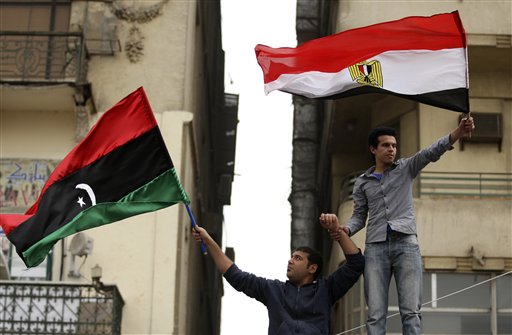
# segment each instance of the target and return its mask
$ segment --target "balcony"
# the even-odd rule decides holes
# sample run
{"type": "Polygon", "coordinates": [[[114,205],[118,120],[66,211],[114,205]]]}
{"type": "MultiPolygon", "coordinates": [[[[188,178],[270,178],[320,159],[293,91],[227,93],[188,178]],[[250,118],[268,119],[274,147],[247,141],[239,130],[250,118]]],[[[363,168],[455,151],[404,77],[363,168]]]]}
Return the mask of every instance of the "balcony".
{"type": "Polygon", "coordinates": [[[12,84],[17,85],[35,84],[40,85],[68,83],[78,85],[85,83],[87,70],[86,51],[82,33],[63,32],[28,32],[0,31],[0,84],[12,84]]]}
{"type": "Polygon", "coordinates": [[[102,285],[100,290],[92,285],[69,284],[44,282],[33,283],[29,282],[0,281],[0,334],[99,334],[121,334],[122,309],[124,302],[116,285],[102,285]]]}

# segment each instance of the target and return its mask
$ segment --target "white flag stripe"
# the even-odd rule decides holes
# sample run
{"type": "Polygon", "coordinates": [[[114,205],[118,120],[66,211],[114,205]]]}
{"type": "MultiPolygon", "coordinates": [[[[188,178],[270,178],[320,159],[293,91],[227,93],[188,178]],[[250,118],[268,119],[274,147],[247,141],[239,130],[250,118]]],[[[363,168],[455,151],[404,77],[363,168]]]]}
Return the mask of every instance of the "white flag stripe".
{"type": "MultiPolygon", "coordinates": [[[[369,59],[379,61],[381,65],[383,81],[383,89],[391,91],[399,94],[414,95],[468,87],[468,80],[466,75],[465,48],[434,50],[410,50],[385,52],[369,59]]],[[[329,73],[313,71],[296,74],[283,74],[275,81],[265,84],[265,90],[266,94],[274,90],[281,90],[311,98],[326,97],[341,93],[350,89],[365,86],[353,81],[347,68],[337,73],[329,73]]]]}

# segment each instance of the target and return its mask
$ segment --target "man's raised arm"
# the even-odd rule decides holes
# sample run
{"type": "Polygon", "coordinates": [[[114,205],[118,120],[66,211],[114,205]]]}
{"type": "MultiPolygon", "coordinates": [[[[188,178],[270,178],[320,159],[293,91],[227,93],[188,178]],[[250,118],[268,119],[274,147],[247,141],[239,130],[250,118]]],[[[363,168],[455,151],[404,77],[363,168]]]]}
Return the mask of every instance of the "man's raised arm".
{"type": "Polygon", "coordinates": [[[204,242],[208,250],[210,255],[219,271],[223,274],[230,268],[233,263],[233,261],[226,256],[222,251],[219,245],[213,239],[204,228],[197,226],[192,230],[193,236],[197,242],[204,242]]]}
{"type": "Polygon", "coordinates": [[[338,242],[343,251],[345,255],[351,255],[356,254],[360,252],[359,248],[356,245],[350,238],[344,229],[340,225],[337,216],[334,214],[321,214],[319,219],[321,224],[323,228],[327,230],[330,236],[338,242]]]}

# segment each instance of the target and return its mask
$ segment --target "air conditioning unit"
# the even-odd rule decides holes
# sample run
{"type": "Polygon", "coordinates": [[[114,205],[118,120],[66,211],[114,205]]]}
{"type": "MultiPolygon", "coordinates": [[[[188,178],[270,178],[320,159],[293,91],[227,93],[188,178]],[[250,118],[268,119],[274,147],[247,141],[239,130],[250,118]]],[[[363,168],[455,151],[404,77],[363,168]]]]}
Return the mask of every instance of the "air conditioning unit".
{"type": "MultiPolygon", "coordinates": [[[[498,149],[501,153],[501,148],[503,136],[502,114],[498,113],[483,113],[471,112],[471,116],[473,117],[475,124],[475,129],[469,134],[460,139],[460,149],[463,150],[466,143],[495,143],[498,145],[498,149]]],[[[459,122],[463,116],[459,116],[459,122]]]]}

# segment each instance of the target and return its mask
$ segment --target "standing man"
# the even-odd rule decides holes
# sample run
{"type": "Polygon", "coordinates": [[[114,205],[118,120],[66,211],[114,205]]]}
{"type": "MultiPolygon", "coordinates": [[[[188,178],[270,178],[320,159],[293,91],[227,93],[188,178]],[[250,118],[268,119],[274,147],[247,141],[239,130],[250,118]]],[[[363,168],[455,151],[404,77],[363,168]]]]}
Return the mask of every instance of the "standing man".
{"type": "MultiPolygon", "coordinates": [[[[402,334],[421,334],[421,319],[422,263],[416,233],[416,224],[413,205],[412,187],[414,178],[427,164],[437,161],[460,138],[474,129],[473,119],[469,117],[462,119],[458,127],[449,134],[439,139],[428,148],[420,151],[413,156],[395,161],[397,144],[395,129],[380,126],[369,133],[369,148],[376,164],[357,178],[353,189],[354,208],[352,216],[346,226],[341,229],[350,236],[356,233],[364,227],[368,218],[365,247],[365,263],[364,278],[365,294],[368,307],[367,331],[369,335],[385,334],[388,305],[388,292],[391,278],[394,274],[397,288],[399,307],[402,323],[402,334]]],[[[339,231],[331,232],[331,237],[337,238],[339,231]]]]}
{"type": "MultiPolygon", "coordinates": [[[[233,288],[262,303],[268,308],[269,323],[268,334],[311,334],[329,334],[331,306],[349,290],[362,274],[364,267],[364,258],[360,251],[344,231],[338,234],[338,241],[348,261],[326,279],[319,277],[322,269],[322,257],[317,251],[308,247],[299,247],[292,254],[287,267],[287,274],[288,280],[285,282],[263,278],[241,270],[224,254],[219,246],[203,228],[197,227],[192,231],[197,242],[203,241],[206,245],[212,258],[218,269],[233,288]]],[[[320,223],[326,230],[331,231],[341,229],[335,214],[321,214],[320,223]]]]}

